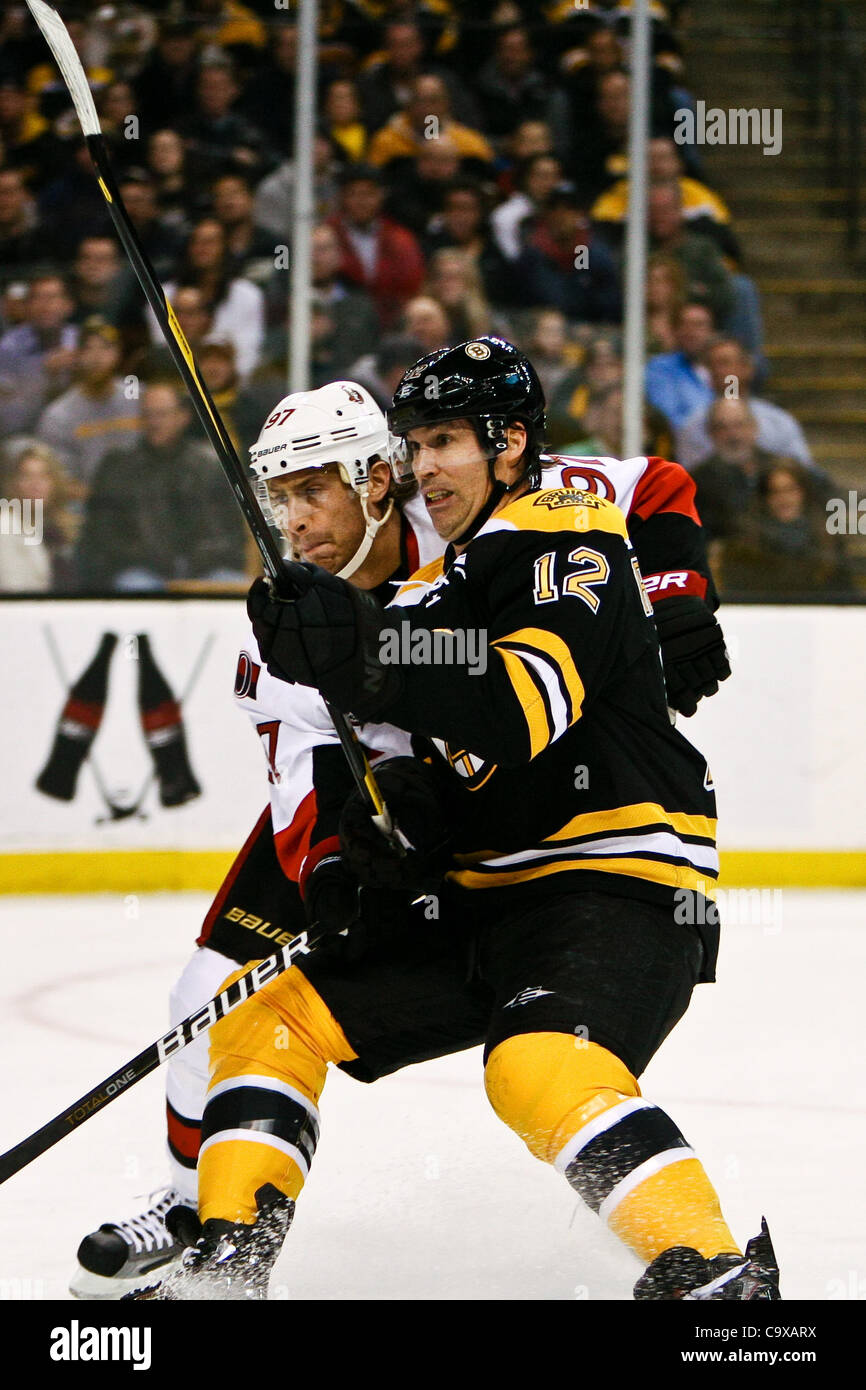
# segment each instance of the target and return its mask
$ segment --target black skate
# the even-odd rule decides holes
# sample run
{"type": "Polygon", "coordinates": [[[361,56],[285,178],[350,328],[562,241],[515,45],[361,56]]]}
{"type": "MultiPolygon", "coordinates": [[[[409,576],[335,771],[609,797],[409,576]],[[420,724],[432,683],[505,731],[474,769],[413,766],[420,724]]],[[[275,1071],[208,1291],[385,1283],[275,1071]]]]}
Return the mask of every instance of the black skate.
{"type": "Polygon", "coordinates": [[[153,1204],[143,1212],[128,1220],[104,1224],[81,1242],[77,1254],[77,1267],[69,1286],[72,1296],[85,1300],[118,1300],[133,1290],[152,1283],[157,1272],[163,1277],[170,1268],[179,1266],[185,1245],[169,1231],[165,1222],[168,1211],[182,1204],[184,1200],[176,1190],[170,1188],[150,1194],[153,1204]]]}
{"type": "Polygon", "coordinates": [[[189,1244],[179,1265],[158,1283],[125,1295],[135,1301],[236,1300],[266,1300],[271,1270],[280,1252],[294,1212],[294,1202],[270,1183],[255,1192],[258,1215],[254,1224],[234,1223],[219,1219],[209,1219],[202,1226],[188,1208],[175,1208],[166,1218],[168,1226],[189,1244]]]}
{"type": "Polygon", "coordinates": [[[779,1300],[779,1272],[766,1221],[763,1217],[761,1233],[747,1243],[745,1255],[725,1254],[707,1260],[691,1247],[674,1247],[663,1252],[651,1264],[634,1287],[634,1299],[639,1300],[732,1301],[779,1300]]]}

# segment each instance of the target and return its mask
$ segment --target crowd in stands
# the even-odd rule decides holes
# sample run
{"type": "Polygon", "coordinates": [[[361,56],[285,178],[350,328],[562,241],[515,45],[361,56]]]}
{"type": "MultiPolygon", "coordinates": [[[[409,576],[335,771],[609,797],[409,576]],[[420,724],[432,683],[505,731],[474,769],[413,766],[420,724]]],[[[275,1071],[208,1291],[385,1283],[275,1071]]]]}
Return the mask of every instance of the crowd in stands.
{"type": "MultiPolygon", "coordinates": [[[[550,448],[570,453],[621,455],[623,248],[628,199],[628,3],[616,0],[569,4],[538,0],[330,0],[321,7],[312,253],[311,384],[353,376],[386,407],[402,373],[422,352],[483,333],[502,332],[530,352],[547,392],[550,448]]],[[[11,506],[0,539],[0,592],[150,592],[193,580],[242,583],[250,554],[239,513],[188,405],[155,321],[118,244],[64,85],[24,4],[7,1],[0,20],[0,496],[41,508],[42,544],[16,530],[11,506]]],[[[167,0],[62,9],[91,83],[122,197],[242,457],[286,385],[295,179],[293,152],[297,53],[296,4],[267,0],[167,0]]],[[[827,537],[823,505],[832,490],[795,419],[761,395],[768,384],[759,299],[728,211],[700,149],[675,140],[677,111],[694,105],[680,39],[687,1],[653,4],[645,450],[676,458],[694,473],[698,500],[727,591],[801,594],[850,586],[842,539],[827,537]]]]}

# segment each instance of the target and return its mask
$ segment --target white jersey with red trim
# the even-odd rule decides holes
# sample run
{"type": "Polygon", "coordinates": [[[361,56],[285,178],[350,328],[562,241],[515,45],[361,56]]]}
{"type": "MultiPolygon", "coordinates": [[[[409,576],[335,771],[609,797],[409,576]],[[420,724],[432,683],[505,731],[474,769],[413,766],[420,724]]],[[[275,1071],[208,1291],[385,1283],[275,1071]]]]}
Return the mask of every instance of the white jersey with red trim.
{"type": "Polygon", "coordinates": [[[655,456],[638,456],[622,460],[611,457],[542,455],[541,489],[567,487],[590,492],[616,504],[626,516],[629,535],[635,548],[647,591],[654,604],[663,598],[687,594],[702,598],[712,610],[719,606],[708,565],[703,531],[695,504],[695,484],[680,464],[655,456]]]}
{"type": "MultiPolygon", "coordinates": [[[[275,845],[278,859],[286,875],[302,887],[320,857],[339,848],[336,833],[340,804],[352,784],[339,739],[321,696],[313,689],[270,676],[251,628],[248,640],[238,659],[235,694],[239,706],[251,720],[261,741],[266,759],[275,845]]],[[[433,528],[423,502],[414,497],[403,508],[404,525],[403,544],[409,574],[443,555],[444,545],[433,528]]],[[[354,726],[373,767],[381,758],[411,754],[410,736],[390,725],[368,724],[354,726]]],[[[395,593],[401,581],[393,580],[395,593]]]]}

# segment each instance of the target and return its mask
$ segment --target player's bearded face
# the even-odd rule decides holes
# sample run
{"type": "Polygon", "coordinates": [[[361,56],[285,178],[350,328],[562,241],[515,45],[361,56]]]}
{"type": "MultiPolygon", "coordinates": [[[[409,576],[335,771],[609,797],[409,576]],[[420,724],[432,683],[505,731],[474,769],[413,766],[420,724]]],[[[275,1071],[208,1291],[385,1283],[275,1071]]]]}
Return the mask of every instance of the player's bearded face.
{"type": "Polygon", "coordinates": [[[453,541],[463,533],[488,499],[491,487],[487,460],[480,446],[474,430],[468,422],[458,421],[412,429],[405,438],[413,472],[434,527],[442,540],[453,541]]]}
{"type": "Polygon", "coordinates": [[[336,465],[327,465],[323,468],[308,469],[268,483],[268,497],[278,528],[290,543],[296,559],[310,561],[333,573],[337,573],[351,560],[364,538],[365,526],[360,502],[350,487],[343,482],[336,465]]]}

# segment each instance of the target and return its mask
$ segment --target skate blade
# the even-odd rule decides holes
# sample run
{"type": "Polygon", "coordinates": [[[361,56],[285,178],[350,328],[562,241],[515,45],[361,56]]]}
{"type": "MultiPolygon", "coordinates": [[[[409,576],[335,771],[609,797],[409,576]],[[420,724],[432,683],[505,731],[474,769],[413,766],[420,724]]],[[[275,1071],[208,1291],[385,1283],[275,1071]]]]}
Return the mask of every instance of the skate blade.
{"type": "Polygon", "coordinates": [[[84,1301],[118,1301],[128,1294],[153,1286],[157,1281],[161,1281],[180,1267],[182,1261],[179,1258],[156,1265],[151,1269],[132,1276],[100,1276],[79,1266],[69,1283],[69,1291],[73,1298],[84,1301]]]}

